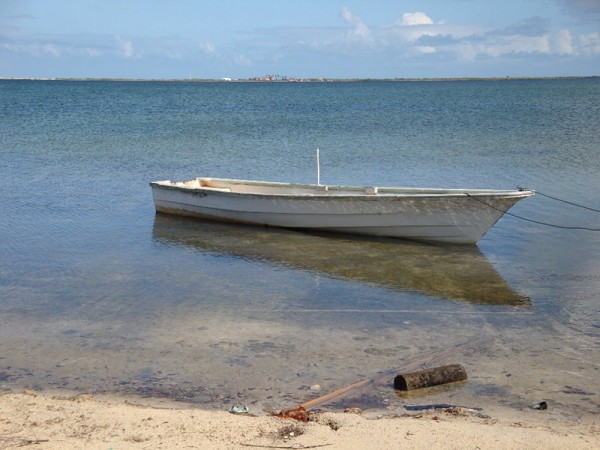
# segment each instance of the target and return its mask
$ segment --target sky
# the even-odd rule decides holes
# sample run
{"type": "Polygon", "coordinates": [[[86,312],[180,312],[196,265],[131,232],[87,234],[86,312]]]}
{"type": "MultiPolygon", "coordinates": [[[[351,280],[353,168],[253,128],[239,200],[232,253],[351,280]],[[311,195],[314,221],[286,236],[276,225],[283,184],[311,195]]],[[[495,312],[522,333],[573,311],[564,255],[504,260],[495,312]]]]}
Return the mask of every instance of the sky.
{"type": "Polygon", "coordinates": [[[0,0],[0,77],[25,78],[92,77],[159,79],[181,79],[248,78],[272,75],[301,78],[424,78],[554,76],[600,76],[600,0],[227,0],[0,0]]]}

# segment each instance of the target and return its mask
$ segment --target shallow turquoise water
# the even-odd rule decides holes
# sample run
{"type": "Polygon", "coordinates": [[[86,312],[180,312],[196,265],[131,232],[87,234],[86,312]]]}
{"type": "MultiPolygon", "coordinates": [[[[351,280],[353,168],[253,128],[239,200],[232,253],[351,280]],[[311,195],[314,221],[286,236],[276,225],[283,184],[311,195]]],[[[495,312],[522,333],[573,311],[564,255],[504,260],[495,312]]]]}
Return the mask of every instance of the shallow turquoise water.
{"type": "MultiPolygon", "coordinates": [[[[489,337],[491,342],[453,357],[468,368],[470,381],[458,390],[434,392],[422,401],[443,398],[520,410],[542,396],[557,404],[556,413],[570,418],[597,413],[600,321],[600,232],[545,227],[506,215],[474,248],[436,246],[220,225],[154,215],[148,181],[209,176],[303,182],[315,181],[315,148],[321,148],[321,181],[332,184],[511,188],[522,185],[600,210],[600,136],[600,79],[441,82],[281,83],[209,83],[0,81],[0,194],[0,384],[4,390],[28,387],[142,394],[167,397],[218,408],[240,401],[260,408],[284,407],[311,394],[305,387],[317,384],[328,390],[396,366],[416,355],[474,338],[489,337]]],[[[537,196],[518,203],[511,212],[529,219],[563,225],[600,228],[599,214],[537,196]]],[[[387,392],[376,392],[376,407],[393,409],[399,400],[387,392]]]]}

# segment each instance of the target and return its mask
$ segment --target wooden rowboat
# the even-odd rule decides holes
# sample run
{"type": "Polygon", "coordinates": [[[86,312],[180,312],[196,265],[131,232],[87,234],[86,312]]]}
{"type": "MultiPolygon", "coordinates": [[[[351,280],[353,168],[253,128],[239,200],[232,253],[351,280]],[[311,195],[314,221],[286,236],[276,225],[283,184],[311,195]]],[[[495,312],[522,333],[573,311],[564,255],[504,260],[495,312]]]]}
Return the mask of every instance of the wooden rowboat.
{"type": "Polygon", "coordinates": [[[415,240],[471,244],[477,242],[491,226],[495,224],[510,207],[523,198],[533,195],[532,190],[447,189],[340,186],[313,184],[302,184],[211,178],[196,178],[187,182],[159,181],[150,183],[156,211],[163,213],[204,218],[214,220],[249,224],[401,238],[415,240]]]}

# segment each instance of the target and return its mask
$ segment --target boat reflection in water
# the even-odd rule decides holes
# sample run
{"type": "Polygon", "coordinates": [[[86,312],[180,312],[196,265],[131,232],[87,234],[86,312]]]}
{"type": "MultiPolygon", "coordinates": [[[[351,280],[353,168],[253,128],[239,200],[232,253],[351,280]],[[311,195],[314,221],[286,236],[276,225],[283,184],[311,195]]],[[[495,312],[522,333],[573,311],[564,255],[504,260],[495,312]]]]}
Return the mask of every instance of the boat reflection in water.
{"type": "Polygon", "coordinates": [[[530,302],[528,298],[512,290],[476,246],[431,245],[394,239],[368,238],[345,235],[317,234],[274,228],[228,224],[156,213],[152,239],[163,244],[183,246],[206,252],[226,254],[246,259],[288,266],[295,269],[314,272],[339,279],[367,283],[387,289],[485,305],[529,306],[530,302]]]}

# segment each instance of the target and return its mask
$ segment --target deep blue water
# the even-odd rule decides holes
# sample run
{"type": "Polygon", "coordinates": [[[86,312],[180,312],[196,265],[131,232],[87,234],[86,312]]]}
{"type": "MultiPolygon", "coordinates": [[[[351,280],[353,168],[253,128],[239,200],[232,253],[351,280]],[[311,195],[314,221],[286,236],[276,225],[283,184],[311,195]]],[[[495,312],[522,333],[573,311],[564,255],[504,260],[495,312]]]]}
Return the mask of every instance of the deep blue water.
{"type": "MultiPolygon", "coordinates": [[[[508,188],[523,186],[600,210],[600,78],[584,79],[423,82],[244,83],[0,81],[0,385],[7,389],[26,387],[135,393],[175,398],[215,407],[233,400],[222,393],[235,391],[240,402],[282,406],[306,396],[301,387],[318,383],[326,390],[393,366],[408,356],[475,337],[492,337],[494,343],[470,357],[471,383],[461,391],[471,402],[490,401],[518,409],[534,398],[541,382],[571,418],[582,403],[584,413],[597,410],[599,397],[600,275],[600,232],[552,228],[506,215],[474,248],[439,247],[390,241],[375,241],[222,225],[155,216],[148,181],[166,179],[179,180],[203,176],[302,182],[315,182],[315,149],[320,147],[322,183],[437,187],[508,188]],[[584,399],[565,394],[564,385],[576,384],[590,394],[584,399]],[[506,385],[507,371],[515,385],[506,385]]],[[[521,201],[510,212],[532,220],[572,227],[600,228],[600,214],[538,196],[521,201]]]]}

